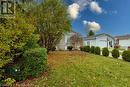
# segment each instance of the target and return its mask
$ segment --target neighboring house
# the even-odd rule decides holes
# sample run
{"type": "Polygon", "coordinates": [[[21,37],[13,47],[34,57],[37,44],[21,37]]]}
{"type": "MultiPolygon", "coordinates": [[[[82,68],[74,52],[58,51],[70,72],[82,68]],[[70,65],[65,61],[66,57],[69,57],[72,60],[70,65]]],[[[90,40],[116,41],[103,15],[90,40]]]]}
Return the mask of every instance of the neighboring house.
{"type": "MultiPolygon", "coordinates": [[[[62,38],[60,42],[56,47],[56,50],[67,50],[67,48],[68,46],[72,46],[71,41],[70,43],[70,39],[74,34],[75,36],[76,32],[72,32],[65,34],[62,38]]],[[[79,45],[79,47],[80,47],[80,46],[79,45]]],[[[77,46],[77,48],[78,48],[78,47],[77,46]]]]}
{"type": "Polygon", "coordinates": [[[114,47],[114,37],[111,36],[111,35],[103,33],[104,34],[98,34],[94,36],[86,37],[84,39],[84,45],[93,46],[97,46],[102,48],[106,47],[110,48],[108,47],[114,47]]]}
{"type": "Polygon", "coordinates": [[[128,49],[129,46],[130,48],[130,35],[123,35],[121,36],[115,36],[115,44],[121,47],[121,48],[128,49]]]}
{"type": "MultiPolygon", "coordinates": [[[[88,45],[89,46],[97,46],[101,48],[107,47],[108,48],[113,47],[114,49],[114,46],[120,46],[122,48],[126,49],[130,48],[130,35],[116,36],[114,37],[108,34],[102,33],[104,34],[98,34],[94,36],[84,37],[83,40],[83,44],[84,46],[88,45]]],[[[72,36],[78,33],[74,32],[71,32],[66,34],[65,34],[58,45],[56,47],[57,50],[67,50],[68,45],[69,46],[72,46],[71,39],[72,36]]],[[[76,47],[79,48],[81,45],[82,47],[82,44],[80,44],[76,47]]]]}

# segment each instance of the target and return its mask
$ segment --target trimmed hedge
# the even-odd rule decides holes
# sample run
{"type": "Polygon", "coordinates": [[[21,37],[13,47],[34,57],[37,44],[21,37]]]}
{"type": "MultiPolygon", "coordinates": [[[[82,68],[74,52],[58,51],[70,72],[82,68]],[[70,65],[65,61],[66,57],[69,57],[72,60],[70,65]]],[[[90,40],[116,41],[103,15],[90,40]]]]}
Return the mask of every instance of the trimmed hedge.
{"type": "Polygon", "coordinates": [[[95,51],[95,47],[93,46],[92,45],[90,49],[91,53],[94,53],[95,51]]]}
{"type": "Polygon", "coordinates": [[[114,58],[118,58],[120,55],[119,50],[117,49],[113,49],[112,51],[112,55],[114,58]]]}
{"type": "Polygon", "coordinates": [[[67,48],[70,52],[71,50],[72,52],[73,46],[67,46],[67,48]]]}
{"type": "Polygon", "coordinates": [[[43,48],[34,48],[36,49],[32,49],[27,51],[23,54],[24,62],[24,69],[29,76],[37,76],[47,69],[47,50],[43,48]]]}
{"type": "Polygon", "coordinates": [[[103,48],[102,51],[102,55],[106,57],[110,56],[109,55],[109,51],[108,48],[103,48]]]}
{"type": "Polygon", "coordinates": [[[90,46],[84,46],[83,50],[86,52],[90,52],[90,46]]]}
{"type": "Polygon", "coordinates": [[[100,55],[101,52],[100,47],[95,47],[95,49],[94,53],[98,55],[100,55]]]}
{"type": "Polygon", "coordinates": [[[130,62],[130,51],[124,51],[122,55],[123,60],[130,62]]]}

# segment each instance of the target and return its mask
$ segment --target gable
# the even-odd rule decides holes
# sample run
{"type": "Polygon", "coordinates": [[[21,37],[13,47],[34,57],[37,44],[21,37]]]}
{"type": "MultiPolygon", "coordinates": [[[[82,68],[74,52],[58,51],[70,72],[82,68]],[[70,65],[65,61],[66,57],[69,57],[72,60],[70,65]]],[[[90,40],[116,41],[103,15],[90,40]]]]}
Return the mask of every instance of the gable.
{"type": "Polygon", "coordinates": [[[115,39],[111,36],[107,34],[100,34],[96,36],[96,40],[97,39],[101,41],[105,41],[110,40],[110,41],[115,39]]]}

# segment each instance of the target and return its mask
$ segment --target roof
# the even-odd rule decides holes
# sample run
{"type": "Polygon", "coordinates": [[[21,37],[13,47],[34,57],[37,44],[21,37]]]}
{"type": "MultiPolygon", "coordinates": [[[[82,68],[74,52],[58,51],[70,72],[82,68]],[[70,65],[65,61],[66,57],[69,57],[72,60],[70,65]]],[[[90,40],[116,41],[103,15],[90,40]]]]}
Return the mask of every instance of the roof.
{"type": "Polygon", "coordinates": [[[93,40],[97,38],[94,36],[90,36],[85,38],[87,40],[93,40]]]}
{"type": "Polygon", "coordinates": [[[84,39],[87,40],[92,40],[96,39],[96,37],[103,35],[110,37],[114,39],[115,38],[110,35],[105,33],[101,33],[103,34],[98,34],[94,36],[85,37],[84,39]]]}
{"type": "Polygon", "coordinates": [[[117,36],[114,37],[120,40],[123,40],[130,39],[130,34],[127,35],[117,36]]]}

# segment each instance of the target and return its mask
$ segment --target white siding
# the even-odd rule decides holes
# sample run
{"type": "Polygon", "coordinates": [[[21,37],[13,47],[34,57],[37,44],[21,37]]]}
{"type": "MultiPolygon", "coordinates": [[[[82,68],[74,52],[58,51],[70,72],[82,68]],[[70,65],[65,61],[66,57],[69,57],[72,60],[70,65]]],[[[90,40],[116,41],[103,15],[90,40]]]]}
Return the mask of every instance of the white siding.
{"type": "Polygon", "coordinates": [[[72,45],[70,43],[70,37],[74,35],[76,33],[71,32],[73,33],[68,33],[63,36],[59,44],[56,46],[57,50],[67,50],[67,46],[68,46],[72,45]]]}
{"type": "Polygon", "coordinates": [[[113,48],[114,44],[114,39],[113,38],[106,35],[100,35],[102,36],[98,36],[96,40],[97,47],[98,46],[102,48],[107,47],[112,47],[109,45],[112,45],[113,48]],[[111,44],[110,43],[111,41],[111,44]]]}
{"type": "Polygon", "coordinates": [[[126,40],[119,40],[119,45],[123,48],[127,49],[128,47],[129,45],[130,47],[130,39],[126,40]]]}
{"type": "Polygon", "coordinates": [[[119,45],[122,46],[130,46],[130,39],[128,40],[119,40],[119,45]]]}
{"type": "Polygon", "coordinates": [[[93,46],[97,46],[101,48],[107,47],[111,47],[109,43],[110,41],[113,47],[114,45],[114,39],[113,38],[106,35],[99,35],[101,36],[97,36],[96,39],[92,40],[88,40],[84,41],[85,46],[86,45],[93,46]],[[89,43],[89,44],[88,45],[88,43],[89,43]]]}
{"type": "Polygon", "coordinates": [[[96,46],[96,41],[94,40],[90,40],[90,46],[96,46]]]}
{"type": "Polygon", "coordinates": [[[86,45],[91,46],[96,46],[96,40],[86,40],[88,41],[84,41],[84,45],[85,45],[88,46],[86,45]]]}
{"type": "Polygon", "coordinates": [[[96,39],[96,43],[97,45],[95,46],[98,46],[102,48],[107,47],[107,36],[102,35],[102,36],[97,37],[96,39]]]}

